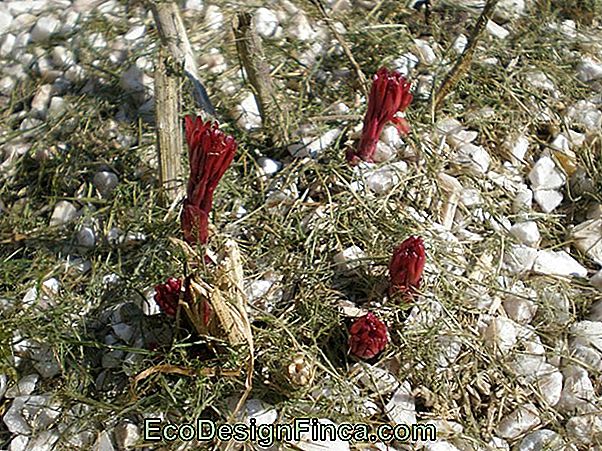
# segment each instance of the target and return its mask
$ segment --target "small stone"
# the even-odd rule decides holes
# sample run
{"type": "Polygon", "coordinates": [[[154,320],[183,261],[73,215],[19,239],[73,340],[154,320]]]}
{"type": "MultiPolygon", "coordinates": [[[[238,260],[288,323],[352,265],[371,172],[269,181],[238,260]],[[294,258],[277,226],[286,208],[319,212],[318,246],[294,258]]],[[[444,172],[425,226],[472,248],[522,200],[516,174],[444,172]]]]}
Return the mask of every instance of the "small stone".
{"type": "Polygon", "coordinates": [[[474,174],[485,174],[488,170],[491,159],[487,151],[481,146],[474,145],[469,143],[459,146],[454,162],[459,165],[465,167],[474,174]]]}
{"type": "Polygon", "coordinates": [[[602,218],[599,218],[586,221],[576,226],[571,233],[576,248],[583,252],[598,264],[602,266],[602,218]]]}
{"type": "Polygon", "coordinates": [[[241,102],[240,104],[235,107],[235,115],[238,117],[237,122],[240,127],[247,131],[260,128],[262,124],[261,117],[255,98],[252,93],[248,93],[241,102]]]}
{"type": "Polygon", "coordinates": [[[362,362],[355,364],[352,368],[352,373],[359,372],[360,377],[359,382],[365,387],[373,392],[383,396],[388,394],[399,388],[400,384],[396,377],[391,373],[388,370],[362,362]]]}
{"type": "Polygon", "coordinates": [[[396,59],[391,62],[392,69],[396,70],[398,72],[403,76],[408,77],[412,71],[418,64],[420,60],[417,56],[409,52],[396,59]]]}
{"type": "Polygon", "coordinates": [[[531,270],[538,255],[538,251],[530,247],[521,245],[511,245],[510,247],[504,256],[504,268],[512,273],[519,274],[531,270]]]}
{"type": "Polygon", "coordinates": [[[577,78],[584,82],[588,82],[600,79],[602,79],[602,63],[599,62],[589,57],[584,57],[577,67],[577,78]]]}
{"type": "Polygon", "coordinates": [[[587,277],[587,270],[565,251],[539,250],[533,266],[533,271],[540,274],[563,276],[570,276],[587,277]]]}
{"type": "Polygon", "coordinates": [[[471,130],[467,130],[461,129],[450,132],[446,137],[447,142],[452,148],[456,148],[469,143],[473,142],[478,136],[478,132],[471,130]]]}
{"type": "Polygon", "coordinates": [[[50,103],[47,115],[48,119],[57,119],[66,111],[67,107],[67,102],[61,97],[54,96],[50,99],[50,103]]]}
{"type": "Polygon", "coordinates": [[[526,82],[530,84],[534,88],[543,91],[554,93],[556,92],[556,88],[553,82],[548,75],[541,71],[530,71],[525,74],[525,78],[526,82]]]}
{"type": "Polygon", "coordinates": [[[272,159],[265,157],[260,157],[258,160],[259,169],[258,171],[261,175],[266,176],[270,176],[276,174],[282,167],[282,163],[272,159]]]}
{"type": "Polygon", "coordinates": [[[75,58],[74,54],[70,50],[63,46],[55,46],[52,51],[52,61],[55,67],[63,69],[67,69],[75,64],[75,58]]]}
{"type": "Polygon", "coordinates": [[[414,43],[418,52],[418,55],[422,63],[428,66],[436,63],[438,59],[434,51],[430,45],[425,41],[421,39],[414,39],[414,43]]]}
{"type": "Polygon", "coordinates": [[[95,442],[92,447],[92,451],[115,451],[110,435],[107,431],[102,431],[98,436],[95,442]]]}
{"type": "Polygon", "coordinates": [[[541,209],[545,213],[551,213],[554,209],[560,205],[563,199],[563,195],[559,192],[555,190],[534,190],[533,197],[541,209]]]}
{"type": "Polygon", "coordinates": [[[27,449],[27,446],[29,441],[29,437],[24,435],[16,435],[11,441],[9,446],[8,451],[21,451],[27,449]]]}
{"type": "Polygon", "coordinates": [[[510,33],[508,30],[489,19],[486,25],[486,31],[492,36],[498,39],[504,40],[510,33]]]}
{"type": "Polygon", "coordinates": [[[302,11],[293,17],[288,26],[286,30],[289,36],[293,39],[299,40],[304,42],[309,41],[315,40],[317,33],[311,25],[306,15],[302,11]]]}
{"type": "Polygon", "coordinates": [[[495,19],[502,22],[506,22],[517,18],[524,14],[526,6],[524,0],[500,0],[496,6],[493,13],[495,19]]]}
{"type": "Polygon", "coordinates": [[[380,138],[380,142],[385,144],[394,149],[400,148],[404,143],[402,138],[396,126],[390,125],[386,125],[383,129],[380,138]]]}
{"type": "Polygon", "coordinates": [[[204,6],[204,1],[202,0],[186,0],[184,6],[184,10],[198,11],[202,11],[204,6]]]}
{"type": "Polygon", "coordinates": [[[96,236],[94,230],[90,227],[83,226],[78,230],[76,234],[76,238],[78,245],[87,248],[94,248],[96,240],[96,236]]]}
{"type": "Polygon", "coordinates": [[[254,419],[257,425],[266,424],[272,424],[278,419],[278,412],[273,406],[259,399],[250,399],[245,404],[243,413],[245,416],[244,420],[248,425],[250,419],[254,419]]]}
{"type": "Polygon", "coordinates": [[[529,178],[531,182],[531,186],[534,191],[539,190],[550,190],[562,187],[566,181],[566,177],[557,169],[553,160],[547,156],[542,156],[535,164],[529,174],[529,178]]]}
{"type": "Polygon", "coordinates": [[[596,397],[596,395],[591,381],[586,370],[579,366],[572,364],[561,370],[564,377],[564,382],[560,400],[556,407],[562,412],[572,412],[577,411],[581,413],[586,413],[594,409],[593,403],[596,397]]]}
{"type": "Polygon", "coordinates": [[[271,38],[275,36],[278,30],[279,26],[279,21],[277,15],[273,11],[269,9],[264,7],[259,7],[256,11],[254,15],[254,19],[255,27],[257,34],[264,38],[271,38]]]}
{"type": "Polygon", "coordinates": [[[580,100],[568,108],[565,115],[572,124],[583,128],[587,133],[594,133],[602,128],[602,112],[596,108],[596,105],[591,102],[583,100],[580,100]]]}
{"type": "Polygon", "coordinates": [[[56,205],[51,216],[49,224],[51,227],[64,225],[76,218],[77,214],[77,210],[75,206],[71,203],[67,201],[59,201],[56,205]]]}
{"type": "Polygon", "coordinates": [[[100,171],[95,174],[93,179],[93,183],[97,190],[98,190],[102,197],[108,197],[113,191],[117,186],[119,182],[117,175],[109,171],[100,171]]]}
{"type": "Polygon", "coordinates": [[[559,451],[565,449],[565,443],[561,436],[557,432],[546,429],[542,429],[533,432],[524,437],[519,446],[517,451],[528,451],[551,450],[555,450],[559,451]]]}
{"type": "Polygon", "coordinates": [[[114,430],[114,436],[116,444],[119,449],[129,450],[134,449],[136,445],[140,438],[140,432],[138,426],[128,421],[123,421],[117,425],[114,430]]]}
{"type": "Polygon", "coordinates": [[[468,43],[468,37],[463,34],[461,34],[457,36],[452,45],[452,50],[458,55],[462,54],[464,51],[468,43]]]}
{"type": "Polygon", "coordinates": [[[540,234],[538,228],[537,223],[533,221],[528,221],[523,223],[517,223],[511,227],[510,234],[518,240],[522,244],[533,247],[536,247],[540,240],[540,234]]]}
{"type": "Polygon", "coordinates": [[[402,161],[384,166],[369,172],[365,176],[365,187],[376,194],[383,194],[388,192],[396,185],[400,183],[402,174],[407,171],[407,163],[402,161]]]}
{"type": "Polygon", "coordinates": [[[389,419],[397,424],[402,424],[411,425],[416,424],[416,414],[415,399],[412,393],[412,387],[408,381],[404,381],[400,386],[393,394],[391,398],[385,407],[385,412],[389,419]]]}
{"type": "Polygon", "coordinates": [[[127,41],[133,42],[139,40],[144,37],[146,30],[146,26],[144,25],[138,25],[129,29],[127,33],[125,34],[123,38],[127,41]]]}
{"type": "Polygon", "coordinates": [[[602,270],[600,270],[590,279],[590,283],[599,290],[602,291],[602,270]]]}
{"type": "Polygon", "coordinates": [[[224,15],[219,7],[215,5],[208,5],[206,9],[205,14],[204,20],[206,27],[213,31],[219,31],[224,29],[224,15]]]}
{"type": "Polygon", "coordinates": [[[337,266],[339,270],[346,272],[347,271],[351,271],[363,265],[361,259],[366,258],[366,254],[362,249],[357,246],[351,246],[340,252],[334,256],[334,261],[337,266]]]}
{"type": "Polygon", "coordinates": [[[2,400],[5,394],[8,384],[8,378],[6,374],[0,374],[0,400],[2,400]]]}
{"type": "Polygon", "coordinates": [[[4,36],[4,39],[0,41],[1,42],[0,49],[0,57],[6,58],[11,54],[15,46],[16,38],[13,34],[9,33],[4,36]]]}
{"type": "Polygon", "coordinates": [[[0,10],[0,34],[3,34],[9,30],[13,21],[13,17],[8,11],[3,8],[1,9],[0,10]]]}
{"type": "Polygon", "coordinates": [[[61,23],[58,19],[52,16],[43,16],[39,18],[31,32],[31,40],[35,42],[43,42],[48,40],[50,36],[56,33],[60,29],[61,23]]]}
{"type": "Polygon", "coordinates": [[[508,139],[504,142],[503,147],[511,154],[515,161],[522,162],[528,150],[529,146],[529,141],[525,135],[521,135],[515,138],[508,139]]]}
{"type": "Polygon", "coordinates": [[[514,321],[520,324],[529,324],[537,311],[537,304],[528,298],[512,294],[506,297],[503,302],[504,309],[510,318],[514,321]]]}
{"type": "Polygon", "coordinates": [[[395,149],[381,141],[378,141],[376,147],[376,149],[372,157],[375,163],[380,163],[388,161],[392,159],[397,153],[395,149]]]}
{"type": "Polygon", "coordinates": [[[34,373],[21,378],[16,385],[11,387],[6,391],[5,396],[7,398],[16,398],[16,397],[29,395],[33,393],[39,380],[39,375],[34,373]]]}
{"type": "Polygon", "coordinates": [[[575,416],[570,418],[567,422],[565,427],[569,435],[582,445],[591,445],[602,442],[602,416],[598,413],[590,413],[588,414],[575,416]]]}
{"type": "Polygon", "coordinates": [[[507,354],[515,345],[517,341],[517,331],[513,321],[502,317],[498,317],[492,319],[483,333],[483,338],[486,344],[490,346],[494,350],[498,351],[502,354],[507,354]]]}
{"type": "Polygon", "coordinates": [[[495,429],[496,433],[507,440],[515,440],[523,434],[533,428],[539,425],[541,421],[539,417],[539,413],[534,405],[529,403],[521,406],[514,411],[503,418],[495,429]]]}
{"type": "Polygon", "coordinates": [[[602,322],[596,321],[583,320],[570,326],[570,333],[582,343],[591,346],[601,352],[602,352],[602,322]]]}
{"type": "Polygon", "coordinates": [[[36,451],[52,451],[56,442],[57,442],[60,437],[59,432],[55,429],[50,429],[38,433],[30,438],[27,445],[27,450],[36,451]]]}

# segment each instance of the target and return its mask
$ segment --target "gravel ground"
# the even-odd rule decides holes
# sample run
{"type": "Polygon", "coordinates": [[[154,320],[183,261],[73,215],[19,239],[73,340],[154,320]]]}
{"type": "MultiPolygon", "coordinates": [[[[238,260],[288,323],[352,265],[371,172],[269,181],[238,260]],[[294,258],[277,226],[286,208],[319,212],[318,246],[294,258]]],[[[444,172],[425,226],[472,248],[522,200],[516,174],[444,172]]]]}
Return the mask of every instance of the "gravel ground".
{"type": "MultiPolygon", "coordinates": [[[[500,1],[477,46],[472,64],[437,112],[431,107],[431,94],[464,51],[484,1],[397,2],[362,0],[324,1],[326,20],[313,3],[282,0],[246,3],[188,0],[180,4],[199,69],[224,129],[239,141],[238,155],[217,191],[213,220],[217,233],[239,241],[245,264],[245,293],[250,304],[256,355],[253,391],[237,420],[260,424],[285,423],[303,415],[329,423],[353,422],[436,425],[438,439],[401,443],[294,440],[271,449],[568,450],[602,450],[602,35],[600,2],[500,1]],[[354,60],[369,81],[381,65],[399,71],[411,81],[414,100],[405,114],[412,130],[406,138],[392,125],[385,126],[373,163],[347,164],[344,150],[360,135],[366,104],[354,60]],[[253,13],[255,29],[265,48],[279,98],[290,110],[290,140],[276,147],[270,139],[236,53],[231,18],[243,9],[253,13]],[[401,304],[386,296],[386,266],[394,246],[412,234],[424,238],[427,259],[420,294],[401,304]],[[368,311],[376,312],[389,327],[389,345],[381,355],[365,362],[347,353],[347,325],[368,311]]],[[[241,391],[245,377],[177,376],[161,372],[135,380],[143,370],[165,363],[172,368],[237,367],[237,349],[210,358],[194,354],[194,346],[174,339],[174,326],[153,300],[153,286],[183,272],[182,258],[168,238],[178,235],[178,208],[159,207],[154,126],[154,68],[158,39],[152,15],[144,3],[91,0],[6,0],[0,3],[0,306],[0,448],[12,450],[89,449],[206,449],[219,445],[178,440],[154,445],[142,434],[145,417],[180,423],[202,416],[223,423],[241,391]]],[[[196,114],[189,86],[184,83],[183,113],[196,114]]]]}

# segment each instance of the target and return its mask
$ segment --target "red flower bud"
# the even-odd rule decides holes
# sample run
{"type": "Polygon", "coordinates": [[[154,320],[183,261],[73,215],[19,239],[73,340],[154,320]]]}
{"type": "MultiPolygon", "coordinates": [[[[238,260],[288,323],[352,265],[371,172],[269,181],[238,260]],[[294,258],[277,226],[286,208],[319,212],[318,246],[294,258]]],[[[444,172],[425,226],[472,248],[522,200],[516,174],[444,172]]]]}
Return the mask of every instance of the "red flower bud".
{"type": "Polygon", "coordinates": [[[389,293],[392,294],[396,292],[400,292],[411,296],[420,286],[421,279],[426,259],[424,245],[422,238],[411,236],[404,241],[395,249],[389,265],[390,281],[390,286],[389,293]]]}
{"type": "Polygon", "coordinates": [[[190,244],[199,243],[205,244],[208,239],[208,216],[212,207],[213,195],[215,188],[232,161],[236,150],[237,144],[233,137],[227,135],[220,130],[217,123],[203,122],[201,116],[194,119],[190,116],[185,116],[186,139],[189,149],[190,174],[188,179],[187,192],[181,219],[181,225],[185,240],[190,244]]]}
{"type": "Polygon", "coordinates": [[[368,314],[355,320],[349,331],[349,346],[351,354],[364,359],[369,359],[379,354],[385,347],[388,341],[387,330],[386,325],[373,314],[370,311],[368,314]]]}
{"type": "Polygon", "coordinates": [[[181,288],[181,280],[171,277],[168,278],[166,283],[155,286],[155,292],[154,299],[159,306],[162,312],[169,316],[175,317],[178,305],[181,288]]]}
{"type": "Polygon", "coordinates": [[[378,140],[385,125],[389,122],[393,122],[402,134],[408,134],[409,126],[406,120],[395,116],[397,112],[403,112],[412,101],[413,97],[409,91],[411,85],[402,75],[395,71],[389,71],[384,67],[376,72],[368,99],[368,107],[364,119],[362,132],[357,151],[350,149],[347,155],[347,161],[353,164],[360,159],[372,163],[378,140]]]}

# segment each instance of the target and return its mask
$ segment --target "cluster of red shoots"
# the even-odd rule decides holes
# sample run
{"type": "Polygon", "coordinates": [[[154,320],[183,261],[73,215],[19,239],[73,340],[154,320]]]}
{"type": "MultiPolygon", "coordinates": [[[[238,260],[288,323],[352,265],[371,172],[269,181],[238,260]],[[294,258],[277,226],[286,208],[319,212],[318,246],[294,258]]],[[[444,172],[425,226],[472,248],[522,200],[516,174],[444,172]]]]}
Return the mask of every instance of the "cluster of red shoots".
{"type": "Polygon", "coordinates": [[[406,135],[409,131],[409,125],[406,120],[398,115],[408,107],[414,97],[410,92],[410,83],[397,71],[389,71],[385,66],[376,72],[368,99],[367,111],[364,118],[362,133],[357,149],[350,148],[346,157],[348,162],[355,164],[362,160],[368,162],[373,162],[373,156],[382,131],[385,125],[390,122],[394,124],[402,135],[406,135]]]}
{"type": "MultiPolygon", "coordinates": [[[[185,121],[186,138],[189,150],[190,173],[187,188],[187,193],[181,217],[181,226],[184,238],[190,244],[206,244],[209,236],[208,228],[210,211],[212,207],[214,190],[233,159],[237,146],[235,139],[222,133],[217,123],[205,122],[199,117],[186,116],[185,121]]],[[[347,152],[347,161],[354,164],[361,160],[372,163],[378,141],[385,125],[391,121],[403,136],[409,132],[409,125],[398,113],[403,112],[411,102],[410,83],[397,71],[389,71],[383,67],[375,74],[368,101],[368,108],[364,119],[362,132],[358,147],[347,152]]],[[[419,289],[425,262],[425,253],[422,238],[411,236],[394,250],[389,266],[390,283],[389,294],[402,296],[409,300],[419,289]]],[[[349,330],[349,348],[351,353],[359,358],[370,359],[378,355],[388,344],[388,335],[386,325],[370,312],[354,321],[349,330]]],[[[162,312],[170,316],[176,316],[182,285],[179,279],[169,278],[166,283],[155,286],[155,299],[162,312]]]]}

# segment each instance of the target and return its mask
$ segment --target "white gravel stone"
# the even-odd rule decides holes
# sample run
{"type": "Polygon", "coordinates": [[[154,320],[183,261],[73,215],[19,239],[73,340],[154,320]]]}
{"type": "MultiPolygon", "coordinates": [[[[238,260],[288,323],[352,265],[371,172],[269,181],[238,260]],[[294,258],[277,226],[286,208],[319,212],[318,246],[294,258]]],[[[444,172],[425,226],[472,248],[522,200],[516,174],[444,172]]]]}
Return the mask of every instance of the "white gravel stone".
{"type": "Polygon", "coordinates": [[[595,287],[602,291],[602,270],[600,270],[590,279],[590,283],[595,287]]]}
{"type": "Polygon", "coordinates": [[[255,99],[252,93],[248,93],[243,99],[240,104],[235,107],[235,113],[238,118],[237,121],[238,125],[246,131],[260,128],[262,124],[259,109],[255,99]]]}
{"type": "Polygon", "coordinates": [[[295,15],[290,22],[286,30],[289,36],[293,39],[299,40],[304,42],[313,40],[317,37],[317,33],[311,25],[306,15],[302,12],[295,15]]]}
{"type": "Polygon", "coordinates": [[[562,393],[557,408],[562,412],[570,413],[576,411],[583,413],[591,412],[594,408],[593,402],[596,396],[591,380],[589,379],[587,371],[582,367],[573,364],[566,367],[562,370],[564,381],[562,393]]]}
{"type": "Polygon", "coordinates": [[[258,160],[259,171],[260,175],[270,176],[276,174],[282,167],[282,163],[272,159],[265,157],[260,157],[258,160]]]}
{"type": "Polygon", "coordinates": [[[388,192],[401,181],[401,175],[407,171],[407,163],[402,161],[394,163],[376,169],[365,174],[365,187],[376,194],[383,194],[388,192]]]}
{"type": "Polygon", "coordinates": [[[461,129],[452,131],[446,136],[446,141],[452,148],[456,148],[469,143],[473,142],[478,136],[478,132],[471,130],[467,130],[461,129]]]}
{"type": "Polygon", "coordinates": [[[343,271],[350,271],[358,268],[363,265],[362,259],[366,258],[366,254],[362,249],[357,246],[351,246],[340,252],[334,256],[334,261],[338,268],[343,271]]]}
{"type": "Polygon", "coordinates": [[[3,34],[9,30],[13,21],[13,17],[11,13],[3,8],[1,8],[0,11],[0,34],[3,34]]]}
{"type": "Polygon", "coordinates": [[[51,97],[52,85],[46,84],[39,87],[35,95],[32,100],[31,107],[31,112],[34,117],[41,119],[45,119],[47,114],[50,100],[51,97]]]}
{"type": "Polygon", "coordinates": [[[279,26],[279,21],[277,15],[273,11],[269,9],[264,7],[259,7],[256,11],[254,15],[254,19],[256,31],[261,37],[266,38],[271,38],[275,36],[278,30],[279,26]]]}
{"type": "Polygon", "coordinates": [[[131,422],[127,421],[122,421],[115,427],[114,432],[115,443],[119,449],[128,450],[134,449],[135,445],[136,445],[140,438],[140,431],[137,425],[131,422]]]}
{"type": "Polygon", "coordinates": [[[596,321],[583,320],[572,325],[569,332],[583,343],[593,347],[602,353],[602,322],[596,321]]]}
{"type": "Polygon", "coordinates": [[[537,250],[527,246],[519,245],[511,245],[504,256],[504,268],[510,272],[516,274],[525,272],[531,270],[538,254],[537,250]]]}
{"type": "Polygon", "coordinates": [[[562,172],[556,168],[554,161],[549,156],[541,156],[535,164],[529,174],[529,179],[533,190],[548,190],[560,188],[565,184],[566,178],[562,172]]]}
{"type": "Polygon", "coordinates": [[[491,36],[502,40],[506,38],[510,33],[507,29],[491,20],[488,20],[487,24],[486,25],[486,30],[491,36]]]}
{"type": "Polygon", "coordinates": [[[485,174],[489,167],[491,159],[487,151],[481,146],[479,146],[468,143],[460,146],[454,159],[454,162],[459,165],[465,167],[471,172],[475,174],[485,174]]]}
{"type": "Polygon", "coordinates": [[[602,79],[602,63],[589,57],[584,57],[577,67],[577,78],[584,82],[588,82],[600,79],[602,79]]]}
{"type": "Polygon", "coordinates": [[[547,404],[548,406],[553,407],[557,405],[561,397],[563,382],[563,376],[561,372],[551,365],[550,364],[551,370],[538,375],[536,379],[536,385],[538,388],[541,396],[547,404]]]}
{"type": "Polygon", "coordinates": [[[555,190],[534,190],[533,197],[536,202],[544,213],[550,213],[557,207],[562,203],[563,197],[562,193],[555,190]]]}
{"type": "Polygon", "coordinates": [[[52,61],[55,67],[63,69],[66,69],[74,65],[76,61],[74,55],[72,51],[63,46],[55,46],[52,51],[52,61]]]}
{"type": "Polygon", "coordinates": [[[510,318],[514,321],[520,324],[529,324],[537,312],[538,305],[531,299],[536,296],[536,292],[532,289],[530,294],[527,290],[522,296],[515,294],[510,294],[505,297],[503,304],[504,309],[510,318]]]}
{"type": "Polygon", "coordinates": [[[336,128],[328,131],[316,139],[312,140],[308,138],[303,138],[301,143],[296,143],[288,147],[289,152],[294,156],[298,158],[303,158],[307,157],[314,158],[318,157],[322,152],[322,151],[330,146],[334,143],[341,133],[341,129],[336,128]]]}
{"type": "Polygon", "coordinates": [[[591,102],[585,100],[581,100],[572,105],[567,109],[566,114],[567,119],[573,124],[584,128],[588,133],[592,133],[598,131],[602,128],[602,112],[596,108],[596,105],[591,102]]]}
{"type": "Polygon", "coordinates": [[[6,57],[10,55],[15,47],[16,39],[15,35],[11,34],[12,33],[7,33],[2,40],[0,40],[1,44],[0,45],[0,57],[6,57]]]}
{"type": "Polygon", "coordinates": [[[16,398],[16,397],[29,395],[33,393],[36,387],[39,380],[39,375],[34,373],[23,377],[19,380],[17,384],[11,387],[6,391],[5,396],[7,398],[16,398]]]}
{"type": "Polygon", "coordinates": [[[587,277],[587,270],[565,251],[539,250],[533,266],[533,271],[540,274],[563,276],[570,276],[587,277]]]}
{"type": "Polygon", "coordinates": [[[526,82],[530,84],[533,88],[544,91],[554,93],[556,92],[556,88],[553,82],[546,73],[536,70],[525,73],[525,78],[526,82]]]}
{"type": "Polygon", "coordinates": [[[124,40],[132,42],[137,41],[143,38],[146,32],[146,26],[144,25],[136,25],[129,29],[127,33],[124,36],[124,40]]]}
{"type": "Polygon", "coordinates": [[[364,362],[361,362],[354,365],[352,369],[352,373],[358,372],[360,376],[359,381],[364,387],[373,392],[384,396],[389,394],[399,388],[400,384],[396,377],[392,373],[385,369],[376,366],[370,365],[364,362]]]}
{"type": "Polygon", "coordinates": [[[502,354],[506,354],[517,344],[517,332],[515,324],[512,320],[502,317],[496,317],[491,320],[483,332],[483,340],[489,347],[502,354]]]}
{"type": "Polygon", "coordinates": [[[404,143],[404,142],[396,126],[390,125],[386,125],[383,129],[380,138],[380,142],[386,144],[392,148],[397,149],[401,147],[404,143]]]}
{"type": "Polygon", "coordinates": [[[392,159],[397,153],[395,149],[381,141],[378,141],[376,147],[376,149],[372,157],[375,163],[380,163],[388,161],[392,159]]]}
{"type": "Polygon", "coordinates": [[[31,437],[29,439],[26,450],[29,451],[50,451],[54,449],[54,446],[60,437],[59,432],[55,429],[49,429],[51,430],[42,431],[31,437]]]}
{"type": "Polygon", "coordinates": [[[51,227],[64,225],[70,222],[77,217],[77,209],[71,202],[67,201],[59,201],[56,205],[51,216],[49,224],[51,227]]]}
{"type": "Polygon", "coordinates": [[[204,1],[202,0],[186,0],[184,5],[184,9],[186,10],[197,11],[202,11],[204,7],[204,1]]]}
{"type": "Polygon", "coordinates": [[[452,50],[458,55],[459,55],[463,53],[468,43],[468,39],[466,35],[462,34],[461,34],[457,36],[452,45],[452,50]]]}
{"type": "Polygon", "coordinates": [[[385,407],[386,414],[390,420],[398,424],[402,424],[411,425],[416,424],[416,414],[415,399],[412,393],[412,387],[408,381],[404,381],[400,386],[393,394],[385,407]]]}
{"type": "Polygon", "coordinates": [[[397,70],[402,76],[408,77],[412,70],[417,66],[420,61],[419,57],[409,52],[404,54],[400,57],[395,59],[391,62],[392,69],[397,70]]]}
{"type": "Polygon", "coordinates": [[[3,420],[10,432],[18,434],[22,434],[29,435],[34,430],[46,429],[55,422],[61,413],[60,406],[57,402],[53,402],[51,395],[39,395],[35,396],[19,396],[14,399],[11,406],[5,414],[3,420]]]}
{"type": "Polygon", "coordinates": [[[534,405],[529,403],[519,407],[514,411],[503,418],[495,429],[495,432],[500,436],[508,440],[515,440],[525,433],[537,426],[541,423],[538,410],[534,405]]]}
{"type": "Polygon", "coordinates": [[[577,248],[584,253],[598,264],[602,266],[602,218],[599,218],[586,221],[576,226],[573,230],[571,235],[577,248]]]}
{"type": "Polygon", "coordinates": [[[8,378],[6,374],[0,374],[0,400],[2,400],[5,394],[8,384],[8,378]]]}
{"type": "Polygon", "coordinates": [[[100,432],[97,438],[92,447],[92,451],[115,451],[115,449],[109,433],[107,430],[100,432]]]}
{"type": "Polygon", "coordinates": [[[223,30],[224,26],[224,15],[219,7],[215,5],[208,5],[205,11],[205,16],[204,18],[205,24],[210,30],[214,31],[218,31],[223,30]]]}
{"type": "Polygon", "coordinates": [[[517,451],[538,451],[543,450],[558,451],[565,450],[565,443],[561,436],[557,432],[547,429],[543,429],[533,432],[524,437],[519,446],[517,451]]]}
{"type": "Polygon", "coordinates": [[[598,413],[592,413],[590,414],[580,415],[572,417],[566,422],[566,430],[570,436],[582,445],[590,445],[602,442],[602,415],[598,413]]]}
{"type": "Polygon", "coordinates": [[[424,40],[420,39],[414,39],[414,43],[416,47],[419,58],[422,63],[428,66],[436,63],[438,59],[433,49],[429,43],[424,40]]]}
{"type": "Polygon", "coordinates": [[[48,40],[51,36],[60,30],[61,24],[60,20],[53,16],[41,16],[36,23],[31,32],[31,40],[34,42],[44,42],[48,40]]]}
{"type": "Polygon", "coordinates": [[[67,107],[67,102],[61,97],[54,96],[50,99],[50,103],[48,108],[47,119],[56,119],[62,115],[66,111],[67,107]]]}
{"type": "Polygon", "coordinates": [[[528,221],[521,223],[517,223],[512,226],[510,230],[510,234],[518,240],[522,244],[533,247],[537,247],[541,237],[538,228],[537,223],[533,221],[528,221]]]}
{"type": "Polygon", "coordinates": [[[119,182],[117,175],[112,172],[108,171],[99,171],[94,175],[93,182],[94,185],[101,195],[103,197],[107,197],[111,195],[111,194],[117,186],[119,182]]]}
{"type": "Polygon", "coordinates": [[[11,441],[9,446],[8,451],[21,451],[27,449],[27,446],[29,441],[29,437],[24,435],[16,435],[11,441]]]}

